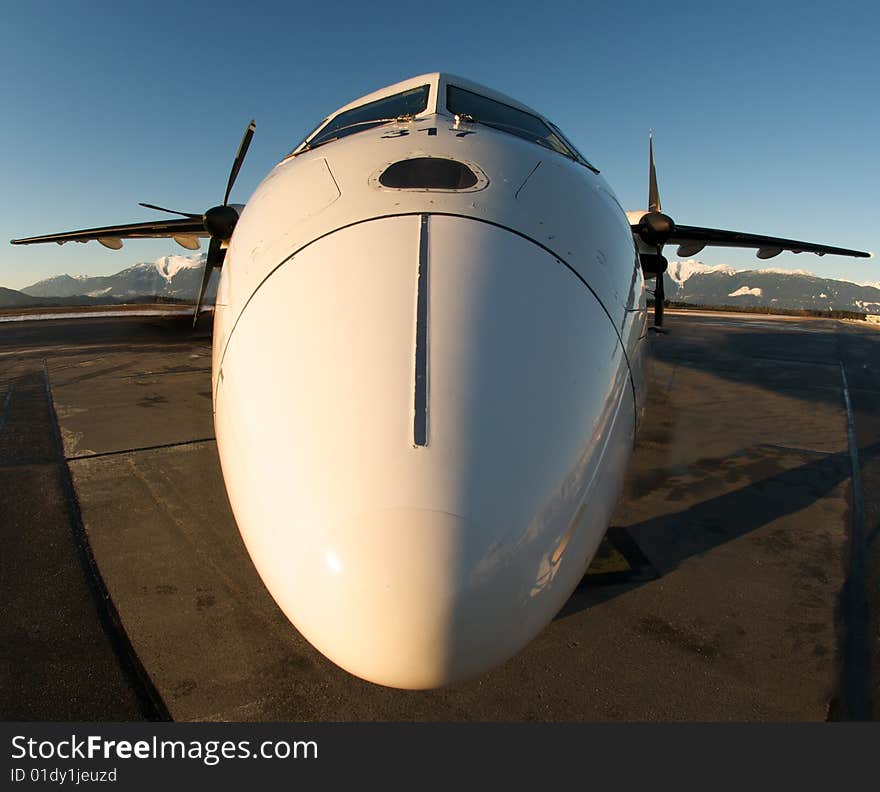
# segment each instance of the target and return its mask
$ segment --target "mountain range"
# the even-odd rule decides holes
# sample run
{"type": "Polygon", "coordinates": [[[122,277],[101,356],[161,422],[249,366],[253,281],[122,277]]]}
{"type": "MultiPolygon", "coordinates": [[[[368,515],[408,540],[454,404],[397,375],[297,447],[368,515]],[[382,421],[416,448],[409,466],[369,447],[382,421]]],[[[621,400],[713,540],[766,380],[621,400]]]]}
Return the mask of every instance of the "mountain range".
{"type": "MultiPolygon", "coordinates": [[[[880,314],[880,282],[861,284],[819,277],[804,270],[767,269],[738,271],[726,265],[708,265],[696,260],[672,261],[665,276],[665,291],[667,300],[695,305],[761,307],[794,309],[850,311],[869,314],[880,314]]],[[[202,276],[205,253],[188,256],[166,255],[152,262],[139,263],[110,276],[82,276],[58,275],[40,281],[19,291],[0,288],[0,307],[26,307],[48,304],[80,305],[85,304],[108,304],[143,300],[150,297],[188,301],[195,301],[202,276]]],[[[215,274],[209,285],[205,303],[211,304],[215,297],[218,278],[215,274]]]]}
{"type": "MultiPolygon", "coordinates": [[[[72,276],[65,274],[50,277],[22,289],[23,294],[36,298],[66,298],[82,296],[93,298],[107,298],[117,301],[135,297],[156,296],[186,300],[195,300],[202,277],[205,254],[197,254],[192,256],[164,256],[152,262],[138,263],[110,276],[72,276]]],[[[216,290],[216,277],[208,288],[208,302],[213,301],[216,290]]]]}
{"type": "Polygon", "coordinates": [[[805,270],[766,269],[737,271],[726,265],[709,265],[693,260],[671,262],[665,275],[665,295],[668,300],[696,305],[761,307],[795,309],[850,311],[869,314],[880,314],[880,283],[859,284],[846,281],[819,277],[805,270]]]}

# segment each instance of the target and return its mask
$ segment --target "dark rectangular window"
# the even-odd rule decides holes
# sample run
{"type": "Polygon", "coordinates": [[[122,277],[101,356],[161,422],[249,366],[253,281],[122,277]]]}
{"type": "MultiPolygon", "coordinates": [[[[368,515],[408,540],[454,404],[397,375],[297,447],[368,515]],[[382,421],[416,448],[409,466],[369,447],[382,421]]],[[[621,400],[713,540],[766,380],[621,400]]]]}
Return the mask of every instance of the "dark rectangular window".
{"type": "Polygon", "coordinates": [[[353,108],[334,117],[309,141],[308,149],[382,124],[391,122],[401,117],[414,116],[426,110],[430,86],[424,85],[353,108]]]}
{"type": "Polygon", "coordinates": [[[525,139],[552,150],[595,170],[562,136],[558,130],[550,126],[538,117],[519,109],[452,85],[447,85],[447,109],[455,115],[470,115],[474,121],[525,139]]]}

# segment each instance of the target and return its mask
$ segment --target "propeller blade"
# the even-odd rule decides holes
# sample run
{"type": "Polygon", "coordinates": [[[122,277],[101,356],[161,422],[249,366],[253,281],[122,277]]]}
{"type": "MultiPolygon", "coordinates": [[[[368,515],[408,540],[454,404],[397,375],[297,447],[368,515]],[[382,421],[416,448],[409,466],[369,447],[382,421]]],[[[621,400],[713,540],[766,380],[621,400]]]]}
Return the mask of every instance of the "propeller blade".
{"type": "Polygon", "coordinates": [[[245,131],[243,136],[231,170],[223,202],[223,205],[227,205],[231,191],[249,147],[255,131],[255,121],[252,120],[245,131]]]}
{"type": "Polygon", "coordinates": [[[665,275],[661,272],[656,275],[654,299],[654,323],[655,327],[662,327],[663,323],[664,304],[665,294],[664,279],[665,275]]]}
{"type": "Polygon", "coordinates": [[[662,212],[661,204],[655,166],[653,144],[653,130],[650,130],[649,137],[649,150],[650,156],[649,171],[649,189],[648,212],[662,212]]]}
{"type": "Polygon", "coordinates": [[[204,268],[203,276],[198,295],[193,320],[193,329],[197,324],[202,304],[211,275],[220,257],[222,241],[216,237],[212,237],[210,241],[204,268]]]}
{"type": "Polygon", "coordinates": [[[151,204],[140,202],[137,204],[143,207],[159,211],[183,216],[192,219],[201,219],[203,215],[183,212],[176,210],[171,210],[166,208],[151,204]]]}

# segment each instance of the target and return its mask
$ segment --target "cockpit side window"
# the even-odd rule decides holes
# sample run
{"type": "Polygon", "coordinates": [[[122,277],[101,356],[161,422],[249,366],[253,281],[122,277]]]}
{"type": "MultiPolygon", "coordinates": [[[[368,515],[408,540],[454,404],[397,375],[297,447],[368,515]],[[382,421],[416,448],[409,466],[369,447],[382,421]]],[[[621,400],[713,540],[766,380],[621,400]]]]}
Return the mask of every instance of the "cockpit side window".
{"type": "Polygon", "coordinates": [[[573,144],[566,138],[558,127],[554,124],[550,123],[550,126],[558,136],[572,152],[576,160],[596,173],[599,173],[599,169],[594,166],[588,161],[583,156],[573,144]]]}
{"type": "Polygon", "coordinates": [[[427,107],[429,91],[429,85],[424,85],[353,108],[334,117],[308,142],[307,148],[313,148],[319,145],[407,116],[414,116],[424,111],[427,107]]]}
{"type": "Polygon", "coordinates": [[[565,139],[558,129],[546,123],[538,117],[519,109],[452,85],[447,85],[446,107],[454,115],[469,115],[477,122],[520,137],[552,150],[595,170],[565,139]]]}

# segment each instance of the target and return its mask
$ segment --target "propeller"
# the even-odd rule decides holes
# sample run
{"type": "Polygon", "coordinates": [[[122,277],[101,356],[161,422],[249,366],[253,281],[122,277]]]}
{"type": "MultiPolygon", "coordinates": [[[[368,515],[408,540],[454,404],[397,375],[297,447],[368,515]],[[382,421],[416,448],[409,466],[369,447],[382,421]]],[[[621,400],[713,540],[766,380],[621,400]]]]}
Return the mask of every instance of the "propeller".
{"type": "Polygon", "coordinates": [[[189,213],[169,209],[152,204],[140,203],[143,207],[202,221],[205,229],[211,237],[206,258],[204,272],[197,299],[192,326],[196,327],[204,297],[213,269],[221,266],[225,255],[223,244],[229,242],[239,218],[239,211],[234,207],[229,205],[229,198],[255,132],[255,121],[251,120],[244,133],[235,156],[227,183],[222,204],[208,209],[203,214],[189,213]]]}
{"type": "Polygon", "coordinates": [[[649,135],[649,183],[648,212],[640,218],[637,227],[637,233],[641,241],[647,246],[655,248],[656,254],[640,254],[643,270],[647,273],[654,273],[655,279],[654,324],[656,328],[662,327],[664,302],[665,297],[664,276],[668,263],[662,253],[663,247],[667,241],[675,232],[675,224],[672,218],[662,212],[654,158],[653,141],[653,129],[649,135]]]}
{"type": "Polygon", "coordinates": [[[192,219],[201,219],[203,216],[199,214],[183,212],[177,210],[173,210],[147,203],[139,202],[139,205],[143,207],[159,211],[183,216],[192,219]]]}

